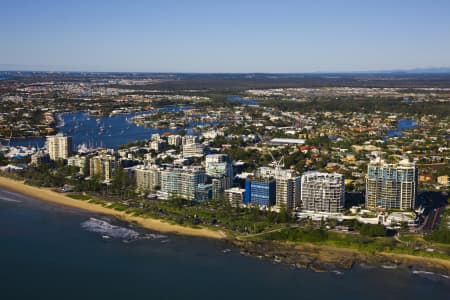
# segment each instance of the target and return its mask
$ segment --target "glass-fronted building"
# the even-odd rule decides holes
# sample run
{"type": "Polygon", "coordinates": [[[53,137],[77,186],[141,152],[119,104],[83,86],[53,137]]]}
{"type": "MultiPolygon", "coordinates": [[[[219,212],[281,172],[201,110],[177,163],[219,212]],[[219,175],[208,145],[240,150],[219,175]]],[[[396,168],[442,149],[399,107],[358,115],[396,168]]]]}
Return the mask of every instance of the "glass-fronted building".
{"type": "Polygon", "coordinates": [[[244,203],[256,205],[261,206],[271,206],[275,204],[276,196],[276,183],[274,179],[270,178],[248,178],[245,183],[245,190],[244,203]]]}
{"type": "Polygon", "coordinates": [[[408,161],[402,161],[396,164],[389,164],[379,159],[369,163],[366,179],[366,207],[374,209],[376,208],[408,210],[415,208],[415,203],[417,190],[418,172],[416,165],[408,161]]]}

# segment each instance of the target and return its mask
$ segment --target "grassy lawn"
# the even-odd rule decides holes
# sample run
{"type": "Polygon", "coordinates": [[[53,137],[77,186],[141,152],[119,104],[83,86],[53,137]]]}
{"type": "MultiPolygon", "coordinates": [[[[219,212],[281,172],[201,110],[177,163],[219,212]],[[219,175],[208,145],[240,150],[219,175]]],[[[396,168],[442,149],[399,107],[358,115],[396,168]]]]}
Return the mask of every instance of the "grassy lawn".
{"type": "Polygon", "coordinates": [[[313,244],[344,248],[348,248],[371,253],[385,252],[403,254],[450,259],[450,246],[445,244],[431,243],[424,241],[421,236],[408,235],[400,242],[396,241],[394,237],[373,237],[356,234],[343,233],[313,229],[299,228],[301,229],[287,229],[258,236],[259,239],[263,239],[281,241],[290,241],[300,243],[304,242],[313,244]],[[430,247],[434,251],[427,251],[430,247]]]}

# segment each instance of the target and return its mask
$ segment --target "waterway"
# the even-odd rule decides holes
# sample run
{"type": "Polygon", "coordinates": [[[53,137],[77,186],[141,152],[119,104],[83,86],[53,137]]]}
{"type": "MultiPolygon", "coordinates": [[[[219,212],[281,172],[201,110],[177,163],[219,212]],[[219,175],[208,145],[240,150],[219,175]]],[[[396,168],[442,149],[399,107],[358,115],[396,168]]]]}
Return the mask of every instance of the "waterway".
{"type": "MultiPolygon", "coordinates": [[[[121,145],[142,140],[149,140],[152,134],[157,133],[161,134],[169,132],[174,133],[178,132],[182,129],[160,128],[151,128],[134,124],[131,120],[134,116],[141,114],[149,114],[155,111],[149,111],[107,116],[102,116],[98,117],[90,116],[85,112],[72,112],[60,114],[58,124],[58,132],[71,136],[72,138],[74,149],[83,143],[89,147],[95,147],[116,148],[121,145]]],[[[45,137],[35,137],[31,138],[22,138],[12,139],[10,146],[41,147],[45,146],[45,137]]],[[[226,100],[249,105],[258,105],[258,101],[246,99],[234,96],[228,96],[226,100]]],[[[187,124],[186,130],[188,134],[198,135],[193,129],[197,126],[214,125],[218,123],[200,123],[192,122],[187,124]]],[[[187,106],[166,106],[158,110],[175,112],[189,108],[187,106]]]]}
{"type": "Polygon", "coordinates": [[[0,80],[4,80],[10,78],[12,78],[12,76],[6,75],[1,75],[0,73],[0,80]]]}
{"type": "Polygon", "coordinates": [[[259,105],[259,102],[255,100],[250,99],[246,99],[236,96],[228,96],[227,95],[226,100],[234,102],[241,104],[248,105],[259,105]]]}
{"type": "Polygon", "coordinates": [[[409,119],[399,119],[397,123],[397,129],[387,131],[387,136],[390,137],[400,137],[403,135],[402,131],[407,130],[413,129],[418,127],[416,121],[409,119]]]}
{"type": "MultiPolygon", "coordinates": [[[[120,145],[141,140],[146,140],[150,139],[151,135],[156,133],[161,134],[169,132],[174,133],[179,132],[181,129],[159,128],[153,128],[135,125],[131,120],[134,116],[141,114],[149,114],[153,111],[141,112],[122,114],[111,116],[103,116],[97,117],[91,116],[85,112],[74,112],[59,114],[58,131],[66,135],[71,136],[74,148],[75,149],[82,144],[92,147],[116,148],[120,145]]],[[[12,139],[11,146],[43,147],[45,143],[45,137],[36,137],[38,138],[12,139]]],[[[209,125],[206,123],[197,123],[193,122],[187,124],[186,130],[188,134],[199,134],[194,131],[194,127],[200,125],[209,125]]],[[[178,106],[167,106],[160,110],[176,112],[189,107],[178,106]]]]}

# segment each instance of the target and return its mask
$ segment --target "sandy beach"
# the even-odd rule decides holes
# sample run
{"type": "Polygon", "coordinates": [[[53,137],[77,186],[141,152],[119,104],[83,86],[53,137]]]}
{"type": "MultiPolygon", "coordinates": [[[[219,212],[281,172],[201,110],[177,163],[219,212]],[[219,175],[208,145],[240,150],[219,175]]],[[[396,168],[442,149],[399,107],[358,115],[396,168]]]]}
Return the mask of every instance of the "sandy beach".
{"type": "MultiPolygon", "coordinates": [[[[27,185],[22,182],[0,176],[0,187],[12,191],[37,199],[53,203],[77,208],[89,211],[113,216],[128,222],[135,222],[144,228],[164,233],[169,233],[217,239],[223,239],[227,238],[226,234],[221,231],[217,231],[206,228],[197,229],[169,223],[157,219],[140,217],[131,215],[124,212],[118,211],[85,201],[73,199],[61,193],[55,192],[47,188],[40,188],[27,185]]],[[[387,262],[396,262],[405,265],[413,264],[421,266],[427,269],[438,269],[444,273],[450,274],[450,260],[435,258],[385,252],[372,255],[353,249],[331,247],[322,245],[298,244],[286,242],[278,244],[274,249],[272,246],[267,249],[274,251],[274,255],[282,253],[287,257],[310,256],[312,261],[324,263],[342,264],[342,262],[351,258],[349,262],[364,262],[377,265],[387,262]],[[283,247],[283,245],[288,245],[288,247],[283,247]]],[[[236,240],[236,245],[242,248],[248,249],[249,245],[244,246],[239,240],[236,240]]]]}
{"type": "Polygon", "coordinates": [[[22,182],[3,177],[0,176],[0,187],[15,192],[37,199],[53,203],[77,208],[89,211],[113,216],[128,222],[134,222],[147,229],[153,230],[164,233],[169,233],[217,239],[222,239],[227,237],[223,232],[204,228],[198,229],[172,224],[156,219],[139,217],[128,214],[127,213],[104,207],[96,204],[90,203],[86,201],[78,200],[65,196],[64,194],[55,192],[47,188],[40,188],[27,185],[22,182]]]}

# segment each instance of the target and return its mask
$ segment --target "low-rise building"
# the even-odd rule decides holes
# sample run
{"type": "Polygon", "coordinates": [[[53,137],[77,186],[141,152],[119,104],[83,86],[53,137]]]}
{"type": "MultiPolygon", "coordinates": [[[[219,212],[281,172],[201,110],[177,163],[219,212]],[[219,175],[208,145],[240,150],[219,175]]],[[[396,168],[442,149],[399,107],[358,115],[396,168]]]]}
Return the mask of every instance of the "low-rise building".
{"type": "Polygon", "coordinates": [[[237,207],[243,204],[244,203],[244,199],[245,189],[240,188],[236,187],[232,187],[234,188],[227,189],[224,191],[225,197],[226,200],[230,202],[231,206],[236,207],[237,207]]]}
{"type": "Polygon", "coordinates": [[[186,135],[182,137],[182,145],[191,144],[196,144],[198,141],[198,137],[193,135],[186,135]]]}
{"type": "Polygon", "coordinates": [[[166,149],[167,145],[166,141],[159,139],[157,140],[152,140],[150,143],[150,149],[151,149],[158,153],[166,149]]]}
{"type": "Polygon", "coordinates": [[[270,144],[275,145],[285,145],[283,146],[290,145],[304,145],[306,141],[305,139],[284,138],[272,138],[274,139],[270,140],[270,144]]]}
{"type": "Polygon", "coordinates": [[[204,154],[204,144],[192,143],[190,144],[183,144],[182,150],[183,152],[183,156],[184,158],[195,157],[202,157],[204,154]]]}
{"type": "Polygon", "coordinates": [[[182,139],[180,135],[171,135],[169,136],[168,137],[168,144],[171,145],[176,146],[180,146],[182,142],[182,139]]]}
{"type": "Polygon", "coordinates": [[[450,184],[450,177],[448,175],[444,175],[442,176],[438,176],[437,179],[438,184],[445,186],[449,186],[450,184]]]}

